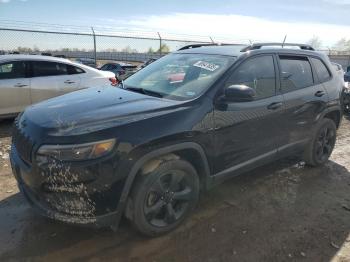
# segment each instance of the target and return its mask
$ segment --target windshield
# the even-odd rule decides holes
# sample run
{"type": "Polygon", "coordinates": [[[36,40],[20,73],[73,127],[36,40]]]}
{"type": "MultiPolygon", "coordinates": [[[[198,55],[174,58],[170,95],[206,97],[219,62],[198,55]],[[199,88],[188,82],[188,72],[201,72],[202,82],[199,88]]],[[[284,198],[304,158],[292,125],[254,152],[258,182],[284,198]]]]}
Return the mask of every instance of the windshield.
{"type": "Polygon", "coordinates": [[[148,94],[156,93],[165,98],[177,100],[187,100],[195,98],[199,96],[209,88],[227,69],[234,62],[235,58],[233,57],[215,55],[201,54],[172,54],[164,57],[149,65],[132,76],[126,79],[124,83],[124,88],[136,91],[138,89],[143,91],[143,93],[148,94]]]}

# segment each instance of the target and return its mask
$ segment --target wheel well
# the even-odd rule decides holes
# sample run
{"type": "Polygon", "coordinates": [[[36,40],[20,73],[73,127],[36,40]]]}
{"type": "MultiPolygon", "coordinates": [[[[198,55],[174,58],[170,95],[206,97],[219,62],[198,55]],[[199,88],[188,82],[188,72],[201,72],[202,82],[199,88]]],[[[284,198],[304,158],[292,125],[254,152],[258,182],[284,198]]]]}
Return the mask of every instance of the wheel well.
{"type": "Polygon", "coordinates": [[[326,118],[333,120],[336,125],[337,129],[339,127],[340,123],[341,113],[337,111],[332,111],[328,113],[323,117],[326,118]]]}
{"type": "Polygon", "coordinates": [[[177,150],[172,152],[157,156],[151,159],[145,163],[143,165],[138,173],[142,175],[148,174],[158,167],[160,163],[171,160],[176,159],[181,159],[186,161],[190,163],[195,169],[199,177],[201,188],[206,188],[206,178],[207,174],[206,165],[205,161],[197,150],[189,148],[190,149],[185,149],[177,150]]]}
{"type": "Polygon", "coordinates": [[[177,155],[182,159],[185,160],[192,164],[196,171],[199,177],[200,181],[201,188],[206,188],[206,184],[207,172],[205,166],[206,163],[202,162],[205,161],[197,150],[193,149],[184,149],[173,153],[177,155]]]}

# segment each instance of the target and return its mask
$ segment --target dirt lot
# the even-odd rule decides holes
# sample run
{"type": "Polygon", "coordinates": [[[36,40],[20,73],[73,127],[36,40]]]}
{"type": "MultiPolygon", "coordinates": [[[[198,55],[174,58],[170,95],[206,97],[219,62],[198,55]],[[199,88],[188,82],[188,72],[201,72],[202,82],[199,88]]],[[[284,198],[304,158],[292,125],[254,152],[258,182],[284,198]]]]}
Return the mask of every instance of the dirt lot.
{"type": "Polygon", "coordinates": [[[18,192],[15,181],[12,176],[8,157],[11,121],[0,122],[0,179],[0,261],[34,260],[39,261],[60,261],[64,260],[79,261],[178,261],[350,261],[350,119],[345,119],[338,133],[338,143],[330,161],[323,167],[313,169],[304,166],[295,159],[283,160],[227,182],[202,196],[198,209],[188,221],[176,231],[163,237],[155,239],[148,239],[138,235],[125,221],[117,234],[106,230],[96,230],[74,227],[50,221],[35,214],[18,192]]]}

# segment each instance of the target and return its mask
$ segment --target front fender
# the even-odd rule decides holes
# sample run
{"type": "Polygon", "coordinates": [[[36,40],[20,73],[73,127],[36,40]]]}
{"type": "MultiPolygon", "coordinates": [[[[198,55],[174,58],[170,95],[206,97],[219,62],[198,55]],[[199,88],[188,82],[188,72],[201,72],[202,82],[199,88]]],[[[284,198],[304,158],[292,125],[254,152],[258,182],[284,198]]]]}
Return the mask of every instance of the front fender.
{"type": "Polygon", "coordinates": [[[196,150],[200,156],[202,161],[203,167],[204,165],[205,179],[206,183],[209,183],[210,179],[210,170],[209,165],[206,154],[202,147],[198,143],[192,142],[185,142],[177,144],[161,147],[153,150],[145,154],[141,157],[136,160],[133,159],[132,166],[130,167],[121,195],[117,208],[117,217],[116,224],[111,227],[116,230],[118,226],[120,220],[124,212],[129,194],[131,190],[132,186],[139,171],[147,162],[157,157],[168,154],[183,150],[188,149],[196,150]]]}

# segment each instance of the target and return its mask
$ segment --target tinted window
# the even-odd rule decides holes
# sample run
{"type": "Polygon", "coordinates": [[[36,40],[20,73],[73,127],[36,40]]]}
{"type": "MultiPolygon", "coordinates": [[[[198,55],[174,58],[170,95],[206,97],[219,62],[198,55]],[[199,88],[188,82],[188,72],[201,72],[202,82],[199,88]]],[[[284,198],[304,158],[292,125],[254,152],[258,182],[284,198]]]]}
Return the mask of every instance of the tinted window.
{"type": "Polygon", "coordinates": [[[234,85],[234,84],[241,85],[245,85],[255,89],[257,94],[257,99],[267,98],[275,95],[275,88],[276,84],[274,63],[272,56],[261,56],[254,58],[250,59],[242,64],[234,73],[225,86],[234,85]]]}
{"type": "Polygon", "coordinates": [[[109,69],[112,70],[120,70],[121,68],[122,67],[118,64],[110,64],[110,65],[109,69]]]}
{"type": "Polygon", "coordinates": [[[108,70],[110,65],[108,64],[106,64],[102,66],[101,69],[102,70],[108,70]]]}
{"type": "Polygon", "coordinates": [[[33,63],[33,76],[37,77],[38,76],[49,76],[64,75],[68,74],[67,70],[67,66],[64,64],[54,62],[40,61],[36,61],[34,62],[33,63]]]}
{"type": "Polygon", "coordinates": [[[16,62],[12,62],[1,64],[0,65],[0,79],[5,79],[24,78],[25,76],[26,66],[25,62],[21,61],[14,61],[16,62]]]}
{"type": "Polygon", "coordinates": [[[82,69],[71,65],[67,65],[67,71],[69,75],[75,74],[79,74],[84,73],[86,72],[82,69]]]}
{"type": "Polygon", "coordinates": [[[288,92],[296,90],[307,87],[313,85],[313,77],[310,63],[306,57],[298,57],[280,56],[281,76],[281,80],[282,88],[283,92],[288,92]]]}
{"type": "MultiPolygon", "coordinates": [[[[320,82],[324,82],[328,81],[331,77],[331,75],[329,71],[323,62],[319,59],[315,58],[311,58],[311,60],[315,68],[316,73],[320,82]]],[[[338,70],[340,70],[339,68],[338,70]]]]}

